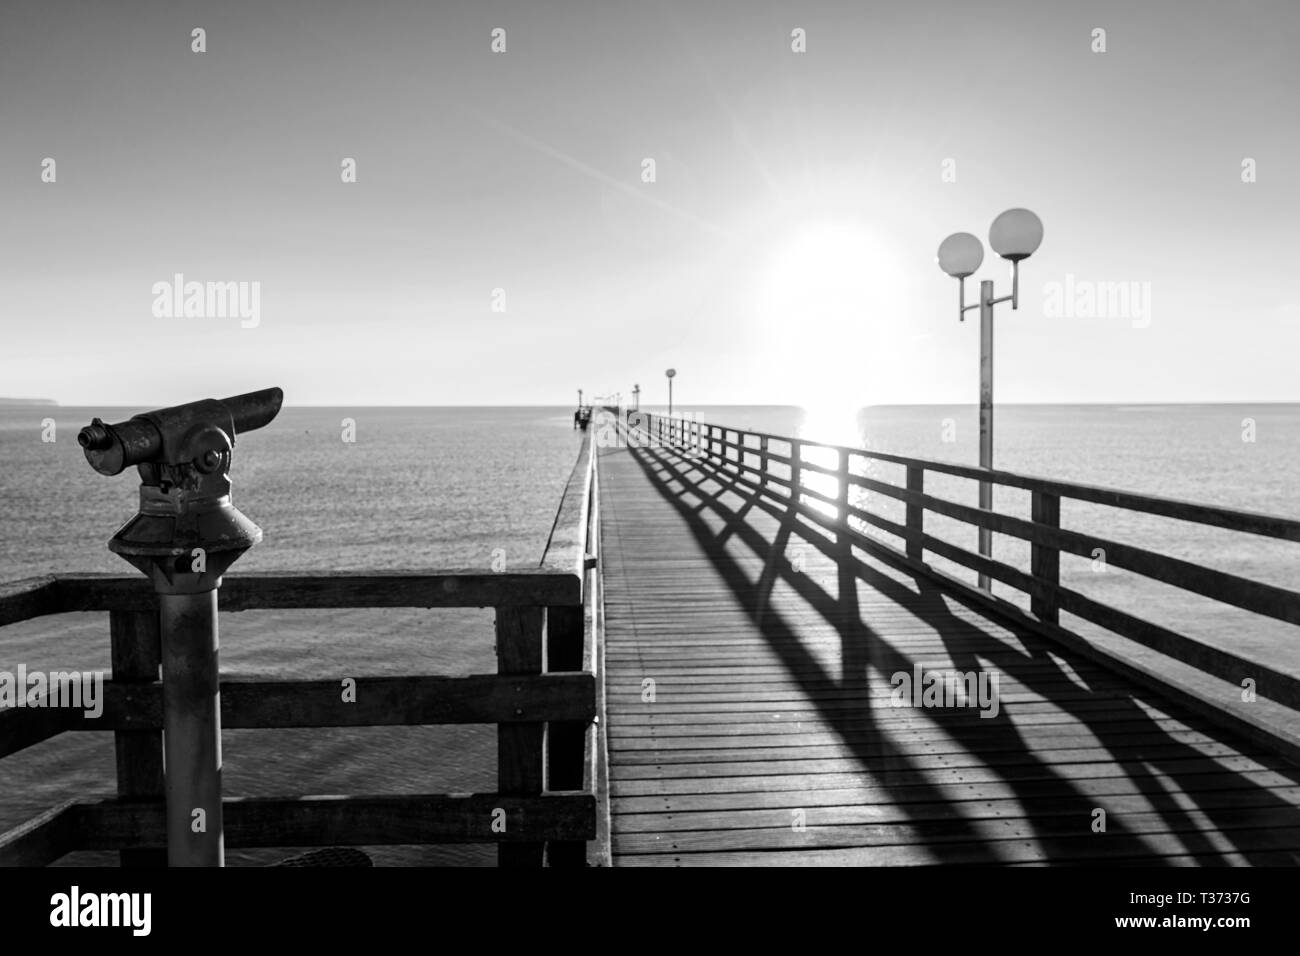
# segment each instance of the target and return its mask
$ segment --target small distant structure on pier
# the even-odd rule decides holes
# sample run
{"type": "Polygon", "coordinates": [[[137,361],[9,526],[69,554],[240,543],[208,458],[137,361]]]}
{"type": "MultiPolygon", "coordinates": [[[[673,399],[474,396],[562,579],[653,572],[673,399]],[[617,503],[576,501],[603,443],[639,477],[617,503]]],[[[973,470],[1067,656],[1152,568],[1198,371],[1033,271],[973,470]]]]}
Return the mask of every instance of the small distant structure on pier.
{"type": "Polygon", "coordinates": [[[578,389],[578,404],[574,414],[574,428],[586,431],[590,424],[593,411],[592,405],[585,405],[583,401],[583,389],[578,389]]]}

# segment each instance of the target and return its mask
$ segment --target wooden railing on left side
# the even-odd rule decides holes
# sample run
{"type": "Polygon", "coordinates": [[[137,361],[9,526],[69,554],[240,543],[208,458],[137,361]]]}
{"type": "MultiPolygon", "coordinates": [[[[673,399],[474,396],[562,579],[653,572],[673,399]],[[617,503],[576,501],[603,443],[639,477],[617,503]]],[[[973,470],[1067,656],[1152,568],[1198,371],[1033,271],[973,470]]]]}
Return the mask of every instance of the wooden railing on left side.
{"type": "MultiPolygon", "coordinates": [[[[222,727],[259,729],[495,723],[498,728],[498,789],[487,794],[291,795],[275,798],[223,798],[225,843],[230,847],[293,847],[497,843],[501,866],[608,865],[608,805],[599,714],[601,630],[595,459],[587,432],[539,568],[507,571],[470,570],[229,575],[220,589],[220,611],[293,608],[496,608],[497,674],[356,678],[356,702],[343,703],[338,680],[221,680],[222,727]]],[[[63,573],[0,586],[0,626],[68,612],[108,611],[112,649],[112,677],[104,683],[104,712],[96,719],[69,708],[24,707],[0,709],[0,758],[67,732],[104,731],[115,733],[118,796],[108,799],[71,798],[0,836],[0,866],[45,865],[77,850],[118,850],[123,866],[165,865],[165,815],[161,735],[163,728],[157,599],[144,577],[63,573]]]]}

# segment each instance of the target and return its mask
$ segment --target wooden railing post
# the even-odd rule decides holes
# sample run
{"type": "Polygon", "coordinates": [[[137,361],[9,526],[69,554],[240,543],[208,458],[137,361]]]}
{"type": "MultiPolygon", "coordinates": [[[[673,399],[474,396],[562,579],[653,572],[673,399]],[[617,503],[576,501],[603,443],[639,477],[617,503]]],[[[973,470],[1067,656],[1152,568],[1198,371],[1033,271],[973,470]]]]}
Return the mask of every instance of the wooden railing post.
{"type": "Polygon", "coordinates": [[[760,436],[759,456],[760,474],[760,486],[766,486],[769,470],[769,437],[765,434],[760,436]]]}
{"type": "MultiPolygon", "coordinates": [[[[1033,542],[1031,546],[1030,572],[1033,577],[1052,586],[1059,585],[1060,551],[1054,547],[1033,542]]],[[[1057,530],[1060,526],[1060,495],[1044,491],[1033,491],[1031,499],[1031,521],[1057,530]]],[[[1041,622],[1059,624],[1059,610],[1053,593],[1050,597],[1031,597],[1031,611],[1041,622]]]]}
{"type": "MultiPolygon", "coordinates": [[[[498,724],[498,791],[505,795],[540,796],[544,786],[544,747],[545,727],[543,723],[498,724]]],[[[542,674],[543,650],[542,640],[544,607],[497,607],[496,612],[496,645],[499,674],[520,675],[542,674]]],[[[543,842],[501,842],[498,847],[499,866],[541,866],[543,862],[543,842]]],[[[507,833],[513,821],[506,819],[507,833]]]]}
{"type": "MultiPolygon", "coordinates": [[[[923,533],[924,521],[924,508],[919,502],[907,501],[905,515],[905,527],[919,535],[923,533]]],[[[920,495],[924,489],[924,469],[916,465],[907,465],[906,470],[906,489],[920,495]]],[[[923,544],[918,538],[906,541],[906,553],[908,557],[918,560],[923,559],[923,544]]]]}
{"type": "MultiPolygon", "coordinates": [[[[547,791],[578,791],[583,789],[585,748],[588,725],[582,722],[550,722],[546,729],[547,774],[546,787],[547,791]]],[[[584,635],[584,607],[575,605],[548,607],[546,618],[547,672],[578,672],[583,669],[584,635]]],[[[586,841],[550,841],[546,847],[549,866],[586,866],[586,841]]]]}
{"type": "Polygon", "coordinates": [[[850,542],[849,535],[850,530],[849,515],[849,498],[850,488],[849,479],[851,459],[848,449],[839,449],[837,453],[837,502],[838,522],[842,530],[843,543],[846,551],[850,542]]]}
{"type": "MultiPolygon", "coordinates": [[[[160,680],[161,642],[159,618],[156,610],[144,611],[112,610],[110,615],[111,661],[113,683],[118,684],[151,684],[160,680]]],[[[123,798],[163,800],[165,791],[162,730],[115,731],[117,795],[123,798]]],[[[120,866],[125,867],[167,867],[167,852],[164,847],[120,850],[120,866]]]]}
{"type": "Polygon", "coordinates": [[[791,501],[802,502],[802,485],[801,452],[800,442],[796,439],[789,440],[790,447],[790,465],[791,501]]]}

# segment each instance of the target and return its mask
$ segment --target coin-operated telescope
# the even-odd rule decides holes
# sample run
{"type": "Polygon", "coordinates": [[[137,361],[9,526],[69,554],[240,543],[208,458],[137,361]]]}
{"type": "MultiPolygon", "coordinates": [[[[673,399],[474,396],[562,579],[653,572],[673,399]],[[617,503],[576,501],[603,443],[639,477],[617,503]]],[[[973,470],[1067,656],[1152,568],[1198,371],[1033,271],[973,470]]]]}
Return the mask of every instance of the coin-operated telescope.
{"type": "Polygon", "coordinates": [[[209,399],[141,414],[112,426],[96,418],[77,435],[89,465],[102,474],[115,476],[131,465],[137,466],[141,479],[139,513],[122,527],[111,540],[108,547],[149,576],[160,590],[208,584],[214,588],[221,575],[243,552],[261,540],[261,530],[231,505],[229,473],[232,449],[237,434],[263,427],[276,417],[284,398],[280,389],[272,388],[220,400],[209,399]]]}
{"type": "Polygon", "coordinates": [[[77,435],[88,462],[99,473],[111,476],[136,465],[141,479],[139,511],[111,539],[108,547],[149,577],[158,595],[164,704],[164,731],[168,859],[172,866],[222,866],[223,859],[217,597],[222,574],[263,536],[261,530],[231,504],[230,460],[236,435],[270,424],[281,408],[284,393],[277,387],[218,400],[210,399],[144,413],[110,426],[97,417],[77,435]]]}

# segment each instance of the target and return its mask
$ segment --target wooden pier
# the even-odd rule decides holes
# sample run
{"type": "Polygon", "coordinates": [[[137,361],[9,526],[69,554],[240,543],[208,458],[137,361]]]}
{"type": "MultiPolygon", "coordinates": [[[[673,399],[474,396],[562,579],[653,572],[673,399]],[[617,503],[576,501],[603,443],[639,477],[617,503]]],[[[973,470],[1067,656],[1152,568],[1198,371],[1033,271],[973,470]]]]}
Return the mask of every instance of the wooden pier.
{"type": "Polygon", "coordinates": [[[1037,632],[1036,628],[909,567],[906,557],[844,525],[846,503],[790,498],[790,440],[710,429],[684,437],[651,419],[655,437],[601,453],[609,753],[614,864],[626,865],[853,865],[1083,862],[1279,864],[1300,862],[1300,772],[1276,752],[1037,632]],[[999,713],[983,718],[975,707],[894,707],[892,674],[914,675],[918,663],[928,670],[999,673],[999,713]]]}
{"type": "MultiPolygon", "coordinates": [[[[998,471],[912,459],[664,417],[599,410],[586,433],[540,568],[499,574],[487,569],[310,575],[229,574],[219,595],[222,614],[251,608],[496,607],[498,674],[358,679],[357,704],[340,704],[337,681],[221,681],[223,726],[262,728],[478,723],[498,725],[498,788],[488,794],[304,795],[224,801],[227,845],[296,847],[464,842],[497,843],[502,865],[876,865],[946,863],[1294,864],[1300,861],[1300,745],[1291,720],[1300,705],[1297,677],[1138,618],[1061,584],[1060,554],[1089,555],[1100,546],[1113,566],[1292,625],[1300,624],[1300,594],[1064,526],[1062,499],[1296,543],[1300,521],[998,471]],[[1031,518],[968,506],[926,491],[928,474],[1018,489],[1032,497],[1031,518]],[[926,527],[929,514],[1030,542],[1025,567],[988,558],[926,527]],[[1022,603],[995,595],[940,567],[939,557],[1023,592],[1022,603]],[[901,503],[901,521],[871,505],[885,497],[901,503]],[[1089,621],[1117,639],[1101,640],[1070,622],[1089,621]],[[1236,692],[1245,680],[1258,695],[1258,707],[1236,692]]],[[[120,850],[123,865],[159,865],[164,838],[157,607],[143,578],[63,574],[12,585],[0,592],[0,625],[70,611],[108,611],[114,670],[101,719],[64,709],[0,710],[0,758],[64,732],[111,731],[117,740],[118,797],[70,800],[0,838],[0,865],[42,865],[80,848],[120,850]]]]}

